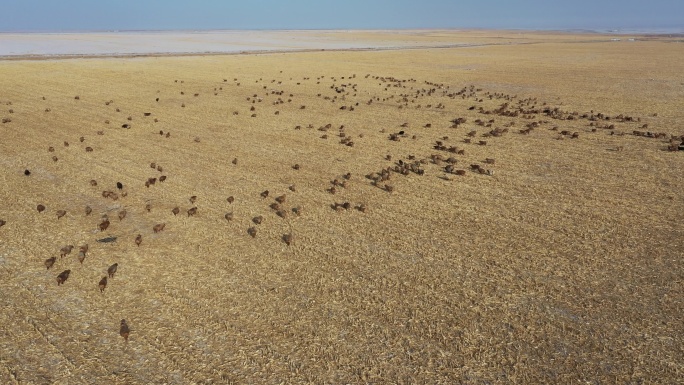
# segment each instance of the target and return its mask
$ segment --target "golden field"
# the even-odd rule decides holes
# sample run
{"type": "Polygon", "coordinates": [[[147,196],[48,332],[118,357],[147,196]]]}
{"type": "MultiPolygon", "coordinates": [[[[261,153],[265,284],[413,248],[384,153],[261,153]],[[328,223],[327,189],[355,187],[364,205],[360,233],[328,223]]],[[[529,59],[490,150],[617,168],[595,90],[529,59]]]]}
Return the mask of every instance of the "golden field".
{"type": "Polygon", "coordinates": [[[681,383],[684,379],[684,173],[684,152],[666,151],[672,135],[684,136],[684,45],[668,38],[612,42],[609,36],[480,31],[419,33],[416,40],[482,42],[480,47],[194,56],[0,61],[0,221],[0,373],[0,384],[332,384],[681,383]],[[114,262],[119,269],[102,294],[97,284],[114,262]],[[131,328],[128,343],[118,333],[122,318],[131,328]],[[389,180],[374,183],[370,178],[389,167],[389,180]],[[56,276],[68,268],[72,274],[58,287],[56,276]],[[79,245],[90,245],[82,264],[77,257],[79,245]],[[269,206],[284,194],[280,216],[269,206]],[[104,232],[97,229],[106,214],[111,224],[104,232]],[[165,175],[168,179],[145,187],[145,181],[165,175]],[[661,134],[653,138],[633,134],[634,130],[661,134]],[[76,246],[69,255],[59,258],[65,245],[76,246]],[[47,270],[43,261],[56,256],[55,266],[47,270]],[[455,158],[454,172],[446,172],[449,157],[455,158]],[[103,190],[117,193],[117,199],[103,198],[103,190]],[[165,230],[155,233],[152,227],[163,222],[165,230]],[[475,163],[490,173],[475,172],[475,163]],[[435,149],[437,140],[448,150],[435,149]]]}

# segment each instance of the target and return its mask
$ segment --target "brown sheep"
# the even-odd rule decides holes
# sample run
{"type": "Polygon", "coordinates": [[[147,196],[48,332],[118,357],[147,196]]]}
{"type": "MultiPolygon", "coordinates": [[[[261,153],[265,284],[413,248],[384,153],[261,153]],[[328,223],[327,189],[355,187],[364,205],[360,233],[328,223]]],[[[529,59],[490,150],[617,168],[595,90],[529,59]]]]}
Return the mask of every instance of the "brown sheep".
{"type": "Polygon", "coordinates": [[[110,278],[114,278],[114,276],[118,269],[118,263],[114,263],[114,264],[110,266],[107,270],[108,276],[110,278]]]}
{"type": "Polygon", "coordinates": [[[90,206],[86,206],[85,209],[85,215],[87,216],[91,214],[92,212],[92,208],[90,206]]]}
{"type": "Polygon", "coordinates": [[[189,199],[190,203],[193,204],[194,204],[197,199],[197,196],[191,196],[189,199]]]}
{"type": "Polygon", "coordinates": [[[89,248],[89,246],[88,244],[84,244],[79,247],[80,252],[84,253],[84,254],[88,252],[89,248]]]}
{"type": "Polygon", "coordinates": [[[71,253],[72,250],[74,246],[72,245],[68,245],[60,249],[60,258],[62,258],[71,253]]]}
{"type": "Polygon", "coordinates": [[[93,180],[90,181],[90,185],[93,186],[97,186],[97,181],[93,179],[93,180]]]}
{"type": "Polygon", "coordinates": [[[238,158],[234,158],[232,161],[232,164],[237,165],[238,163],[238,158]]]}
{"type": "Polygon", "coordinates": [[[64,283],[65,283],[69,276],[71,271],[70,270],[66,270],[62,272],[57,276],[57,280],[58,286],[59,286],[64,283]]]}
{"type": "Polygon", "coordinates": [[[153,228],[154,233],[157,233],[164,230],[165,224],[166,223],[162,223],[160,224],[156,224],[153,228]]]}
{"type": "Polygon", "coordinates": [[[233,217],[233,213],[231,212],[229,212],[225,214],[224,217],[227,221],[232,221],[233,217]]]}
{"type": "Polygon", "coordinates": [[[44,205],[40,204],[37,205],[37,210],[40,214],[42,212],[47,208],[44,205]]]}
{"type": "Polygon", "coordinates": [[[119,217],[120,221],[124,219],[126,217],[127,213],[127,211],[125,210],[121,210],[118,214],[118,219],[119,217]]]}
{"type": "Polygon", "coordinates": [[[102,294],[104,291],[107,285],[107,276],[103,276],[101,280],[99,282],[98,286],[102,294]]]}
{"type": "Polygon", "coordinates": [[[44,265],[45,265],[47,270],[49,270],[54,264],[56,260],[56,257],[52,257],[45,260],[44,265]]]}
{"type": "Polygon", "coordinates": [[[296,186],[294,185],[290,185],[288,188],[290,191],[295,192],[296,190],[296,186]]]}
{"type": "Polygon", "coordinates": [[[162,182],[164,182],[167,178],[167,176],[163,175],[159,177],[159,181],[162,182]]]}
{"type": "Polygon", "coordinates": [[[146,204],[145,208],[147,212],[151,212],[151,208],[152,208],[151,204],[147,203],[149,204],[146,204]]]}
{"type": "Polygon", "coordinates": [[[297,216],[301,216],[302,212],[302,208],[299,206],[292,208],[292,212],[297,216]]]}
{"type": "Polygon", "coordinates": [[[257,231],[255,227],[250,227],[247,231],[249,235],[253,238],[255,238],[257,233],[257,231]]]}
{"type": "Polygon", "coordinates": [[[58,219],[59,219],[64,216],[66,215],[66,211],[64,210],[59,210],[56,212],[57,218],[58,219]]]}
{"type": "Polygon", "coordinates": [[[172,214],[173,212],[174,216],[178,214],[180,211],[179,207],[174,207],[176,208],[172,209],[172,214]]]}
{"type": "Polygon", "coordinates": [[[104,221],[99,224],[99,228],[102,233],[104,231],[109,227],[110,223],[108,219],[105,219],[104,221]]]}
{"type": "Polygon", "coordinates": [[[253,224],[254,223],[257,224],[257,225],[262,223],[263,221],[263,216],[257,216],[252,219],[253,224]]]}
{"type": "Polygon", "coordinates": [[[288,246],[290,246],[292,242],[293,238],[292,234],[284,234],[282,237],[283,242],[288,246]]]}
{"type": "Polygon", "coordinates": [[[286,195],[282,195],[280,196],[279,196],[275,198],[276,202],[281,203],[279,204],[283,204],[286,200],[286,195]]]}
{"type": "Polygon", "coordinates": [[[234,202],[234,198],[233,196],[229,196],[227,199],[227,201],[230,205],[231,204],[234,202]]]}
{"type": "Polygon", "coordinates": [[[197,207],[193,207],[188,210],[187,209],[187,213],[188,217],[196,215],[197,211],[197,207]]]}
{"type": "Polygon", "coordinates": [[[135,240],[136,245],[139,247],[142,241],[142,235],[140,234],[138,234],[135,240]]]}
{"type": "Polygon", "coordinates": [[[130,329],[128,325],[127,324],[125,319],[122,319],[120,325],[120,335],[124,338],[125,342],[128,342],[129,335],[130,333],[130,329]]]}
{"type": "Polygon", "coordinates": [[[260,194],[263,199],[264,197],[264,199],[268,197],[269,193],[269,192],[270,191],[266,190],[264,191],[260,194]]]}

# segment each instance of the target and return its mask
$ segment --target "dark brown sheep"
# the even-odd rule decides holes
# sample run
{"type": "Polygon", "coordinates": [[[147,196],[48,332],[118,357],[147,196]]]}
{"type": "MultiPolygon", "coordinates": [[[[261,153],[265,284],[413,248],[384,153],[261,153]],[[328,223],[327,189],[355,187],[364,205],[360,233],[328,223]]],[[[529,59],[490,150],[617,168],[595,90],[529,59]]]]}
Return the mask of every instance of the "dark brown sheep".
{"type": "Polygon", "coordinates": [[[105,219],[104,221],[99,224],[99,228],[102,233],[104,231],[109,227],[110,223],[108,219],[105,219]]]}
{"type": "Polygon", "coordinates": [[[118,269],[118,263],[114,263],[114,264],[110,266],[107,270],[108,276],[110,278],[114,278],[114,276],[116,273],[118,269]]]}
{"type": "Polygon", "coordinates": [[[102,293],[103,293],[107,285],[107,276],[103,276],[101,280],[99,282],[98,286],[101,292],[102,293]]]}
{"type": "Polygon", "coordinates": [[[255,227],[250,227],[247,231],[249,235],[253,238],[255,238],[257,233],[257,231],[255,227]]]}
{"type": "Polygon", "coordinates": [[[264,197],[264,199],[268,197],[269,193],[269,192],[270,191],[266,190],[264,191],[260,194],[263,199],[264,197]]]}
{"type": "Polygon", "coordinates": [[[56,260],[56,257],[52,257],[45,260],[44,265],[45,265],[47,270],[49,270],[54,264],[56,260]]]}
{"type": "Polygon", "coordinates": [[[196,208],[198,207],[193,207],[188,210],[187,209],[187,213],[188,217],[196,215],[198,209],[196,208]]]}
{"type": "Polygon", "coordinates": [[[231,204],[234,202],[234,198],[233,196],[229,196],[227,199],[227,202],[231,204]]]}
{"type": "Polygon", "coordinates": [[[197,198],[197,196],[191,196],[189,199],[190,203],[193,204],[196,202],[197,198]]]}
{"type": "Polygon", "coordinates": [[[58,286],[66,282],[66,281],[69,277],[71,270],[66,270],[62,272],[57,276],[57,280],[58,286]]]}
{"type": "Polygon", "coordinates": [[[162,223],[160,224],[156,224],[153,228],[154,233],[157,233],[164,230],[165,224],[166,223],[162,223]]]}
{"type": "Polygon", "coordinates": [[[127,343],[130,333],[130,329],[128,325],[127,324],[125,319],[122,319],[120,325],[120,334],[124,339],[127,343]]]}
{"type": "Polygon", "coordinates": [[[47,208],[44,205],[40,204],[37,205],[37,210],[40,214],[42,212],[47,208]]]}

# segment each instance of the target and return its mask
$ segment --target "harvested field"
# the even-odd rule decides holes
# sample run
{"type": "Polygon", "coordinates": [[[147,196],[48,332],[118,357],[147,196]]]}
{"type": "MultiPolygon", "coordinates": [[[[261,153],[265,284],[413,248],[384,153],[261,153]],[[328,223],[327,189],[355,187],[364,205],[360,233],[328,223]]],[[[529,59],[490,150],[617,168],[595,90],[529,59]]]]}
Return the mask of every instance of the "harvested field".
{"type": "MultiPolygon", "coordinates": [[[[684,193],[684,151],[667,151],[684,136],[684,46],[666,38],[613,42],[604,36],[536,34],[531,44],[357,52],[307,52],[245,55],[0,61],[0,326],[0,383],[215,384],[328,384],[681,383],[684,379],[684,193]],[[58,287],[57,276],[68,269],[67,278],[58,287]],[[69,245],[77,248],[62,257],[60,251],[69,245]]],[[[441,32],[436,38],[459,40],[458,33],[441,32]]],[[[501,39],[520,39],[513,33],[501,34],[501,39]]]]}

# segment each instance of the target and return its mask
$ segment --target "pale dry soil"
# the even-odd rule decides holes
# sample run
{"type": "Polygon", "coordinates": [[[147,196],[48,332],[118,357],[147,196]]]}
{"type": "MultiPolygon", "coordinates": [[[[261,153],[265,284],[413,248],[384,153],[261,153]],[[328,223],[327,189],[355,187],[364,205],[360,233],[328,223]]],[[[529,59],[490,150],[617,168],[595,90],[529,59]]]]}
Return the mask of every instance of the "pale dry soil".
{"type": "Polygon", "coordinates": [[[684,45],[661,39],[632,42],[583,42],[538,35],[534,44],[375,52],[322,52],[252,55],[0,62],[0,118],[8,120],[0,128],[0,257],[0,384],[224,384],[332,384],[681,383],[684,379],[683,268],[684,242],[684,152],[666,151],[671,135],[684,135],[684,45]],[[408,175],[393,172],[376,186],[365,176],[422,159],[408,175]],[[119,269],[102,294],[97,284],[113,262],[119,269]],[[458,176],[430,157],[455,157],[458,176]],[[132,329],[128,343],[119,336],[119,321],[125,318],[132,329]],[[285,193],[284,219],[268,206],[285,193]],[[91,246],[82,265],[77,258],[79,245],[91,246]],[[632,135],[635,130],[665,133],[657,138],[632,135]],[[56,275],[69,268],[72,274],[58,287],[56,275]],[[462,154],[432,148],[438,140],[462,154]],[[105,214],[112,223],[105,232],[97,228],[105,214]],[[492,176],[471,170],[473,163],[493,171],[492,176]],[[66,258],[58,256],[65,245],[77,246],[66,258]],[[55,255],[58,261],[47,271],[43,261],[55,255]],[[329,193],[334,178],[347,184],[329,193]],[[103,198],[102,191],[116,191],[119,199],[103,198]],[[346,202],[351,209],[334,210],[330,205],[346,202]],[[145,180],[168,176],[147,188],[145,180]],[[116,242],[100,243],[97,239],[117,236],[116,242]],[[157,223],[166,223],[163,232],[151,230],[157,223]],[[537,122],[527,135],[519,131],[537,122]],[[396,142],[388,138],[403,129],[396,142]],[[502,136],[486,135],[498,128],[502,136]],[[453,128],[455,118],[467,119],[453,128]],[[194,205],[197,215],[185,214],[194,205]]]}

